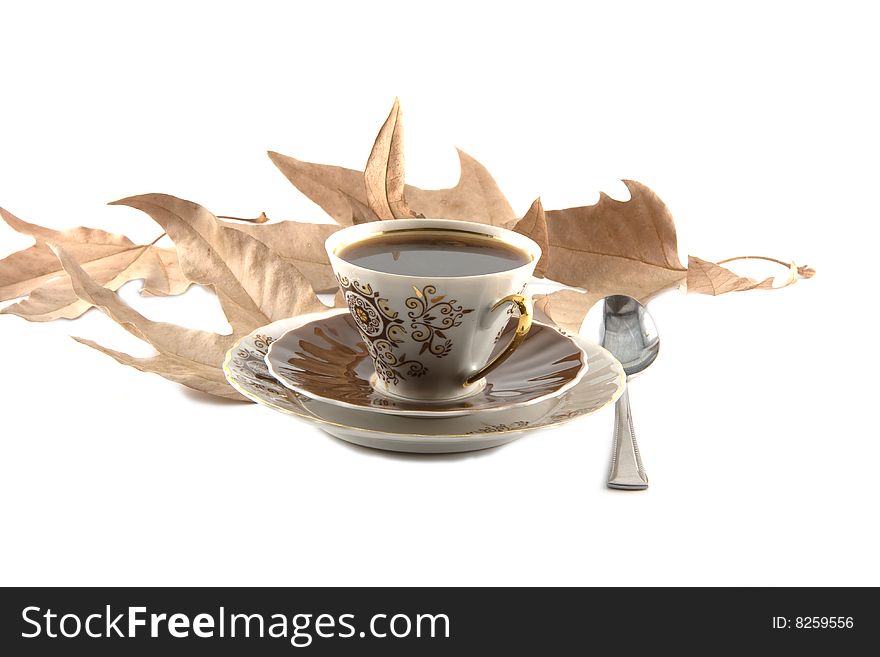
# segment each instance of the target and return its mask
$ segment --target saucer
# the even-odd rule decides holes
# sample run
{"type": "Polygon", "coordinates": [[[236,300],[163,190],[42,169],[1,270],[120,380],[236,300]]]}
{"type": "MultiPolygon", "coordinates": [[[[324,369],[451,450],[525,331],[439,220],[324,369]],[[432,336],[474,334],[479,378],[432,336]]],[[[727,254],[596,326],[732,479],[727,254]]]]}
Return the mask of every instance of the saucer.
{"type": "Polygon", "coordinates": [[[586,355],[587,371],[578,383],[558,396],[532,405],[516,408],[501,416],[494,412],[477,412],[464,416],[428,418],[396,416],[346,408],[311,399],[284,387],[271,375],[264,360],[270,346],[292,328],[302,325],[308,317],[281,320],[256,330],[243,338],[227,353],[223,368],[228,382],[244,396],[259,404],[296,417],[342,440],[367,447],[393,451],[423,453],[448,453],[474,451],[502,445],[533,431],[557,426],[579,417],[593,413],[614,402],[623,393],[625,378],[621,365],[603,348],[578,336],[573,338],[586,355]]]}
{"type": "MultiPolygon", "coordinates": [[[[312,399],[352,409],[403,416],[434,417],[463,415],[481,411],[503,411],[540,402],[558,395],[577,384],[586,371],[586,354],[571,338],[551,326],[535,322],[514,354],[486,376],[484,385],[470,396],[442,402],[429,402],[390,397],[377,391],[371,382],[376,371],[356,324],[347,309],[336,309],[303,319],[270,346],[266,359],[268,369],[285,387],[312,399]]],[[[508,343],[516,324],[512,321],[499,336],[496,351],[508,343]]]]}

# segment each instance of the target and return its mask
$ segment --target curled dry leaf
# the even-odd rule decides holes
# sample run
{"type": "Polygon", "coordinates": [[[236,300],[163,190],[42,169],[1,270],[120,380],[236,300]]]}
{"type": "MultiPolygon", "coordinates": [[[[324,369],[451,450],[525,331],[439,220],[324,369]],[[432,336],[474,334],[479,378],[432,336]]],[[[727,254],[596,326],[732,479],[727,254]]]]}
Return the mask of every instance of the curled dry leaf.
{"type": "Polygon", "coordinates": [[[678,259],[676,231],[671,213],[657,195],[646,186],[634,181],[625,180],[631,198],[627,201],[617,201],[603,194],[595,205],[546,212],[550,247],[554,251],[547,273],[549,278],[568,285],[607,290],[607,294],[617,293],[619,285],[626,284],[631,296],[645,298],[669,287],[671,282],[682,280],[686,271],[678,259]]]}
{"type": "Polygon", "coordinates": [[[382,220],[419,217],[424,215],[419,215],[408,207],[405,200],[403,134],[402,115],[398,99],[395,99],[391,112],[379,132],[373,146],[364,171],[364,181],[368,207],[382,220]]]}
{"type": "Polygon", "coordinates": [[[211,287],[217,294],[224,312],[235,333],[242,333],[285,317],[326,309],[316,297],[307,281],[292,261],[279,256],[261,241],[240,230],[222,225],[208,210],[197,204],[164,194],[148,194],[115,201],[113,205],[126,205],[144,211],[160,224],[176,245],[181,268],[190,280],[211,287]]]}
{"type": "Polygon", "coordinates": [[[697,293],[715,296],[730,292],[763,289],[781,289],[796,282],[799,275],[807,278],[812,276],[815,272],[809,268],[798,268],[793,262],[787,265],[789,269],[789,276],[784,284],[774,287],[774,277],[769,277],[760,281],[747,277],[743,277],[718,264],[703,260],[694,256],[688,256],[687,291],[691,293],[697,293]]]}
{"type": "Polygon", "coordinates": [[[76,296],[56,257],[45,243],[51,242],[62,246],[74,255],[92,277],[106,287],[115,290],[131,280],[143,279],[142,294],[158,296],[178,295],[185,291],[191,283],[182,274],[174,251],[151,245],[136,245],[126,237],[96,229],[81,227],[63,231],[54,230],[26,222],[0,208],[0,215],[11,228],[36,240],[35,245],[0,260],[0,300],[6,300],[29,294],[28,299],[4,308],[0,312],[17,315],[31,321],[48,321],[61,318],[70,319],[78,317],[90,307],[76,296]]]}
{"type": "Polygon", "coordinates": [[[244,218],[225,215],[217,215],[217,219],[224,219],[247,224],[263,224],[268,222],[269,218],[265,212],[261,212],[256,218],[244,218]]]}
{"type": "Polygon", "coordinates": [[[362,203],[356,199],[343,193],[351,207],[351,225],[356,225],[379,220],[379,219],[375,212],[368,206],[362,203]]]}
{"type": "Polygon", "coordinates": [[[325,239],[341,228],[336,224],[323,224],[288,221],[281,221],[276,223],[252,224],[235,224],[228,222],[220,222],[224,227],[242,232],[260,241],[276,254],[290,261],[307,280],[315,292],[321,293],[333,291],[337,288],[337,283],[332,271],[324,246],[325,239]]]}
{"type": "Polygon", "coordinates": [[[579,292],[575,290],[563,289],[547,295],[537,297],[534,304],[535,309],[558,326],[574,334],[578,334],[586,313],[599,299],[603,298],[601,294],[579,292]]]}
{"type": "MultiPolygon", "coordinates": [[[[165,288],[143,287],[140,294],[147,296],[168,296],[164,289],[170,289],[172,294],[179,294],[192,284],[181,275],[174,251],[152,247],[141,247],[142,251],[132,262],[120,270],[118,259],[113,258],[100,263],[91,263],[87,270],[91,277],[106,288],[114,291],[130,280],[139,279],[154,280],[164,272],[169,285],[165,288]]],[[[32,291],[27,299],[4,308],[0,312],[14,314],[30,321],[49,321],[57,319],[75,319],[92,307],[78,297],[71,286],[69,278],[65,276],[53,279],[32,291]]]]}
{"type": "Polygon", "coordinates": [[[546,270],[547,278],[575,287],[587,289],[588,294],[576,295],[566,291],[555,292],[539,305],[554,321],[562,321],[570,327],[580,322],[593,303],[602,297],[613,294],[626,294],[644,302],[664,290],[678,286],[684,281],[687,273],[678,258],[676,233],[672,216],[665,204],[646,186],[634,181],[625,180],[631,198],[627,201],[617,201],[603,194],[596,205],[571,208],[546,212],[550,257],[546,270]],[[564,307],[564,316],[559,320],[554,313],[562,313],[564,307]]]}
{"type": "MultiPolygon", "coordinates": [[[[483,165],[462,150],[457,149],[460,163],[460,178],[455,187],[437,190],[424,190],[411,185],[405,185],[404,194],[410,208],[426,217],[465,220],[501,226],[507,226],[516,221],[517,217],[492,176],[483,165]]],[[[341,225],[352,225],[352,209],[346,195],[366,206],[367,200],[364,185],[363,172],[342,167],[306,162],[271,151],[268,156],[291,183],[326,212],[341,225]]]]}
{"type": "Polygon", "coordinates": [[[337,166],[318,164],[302,161],[269,150],[268,154],[273,163],[296,188],[321,208],[340,225],[346,226],[352,224],[352,208],[345,195],[355,198],[366,206],[366,198],[363,179],[363,172],[337,166]]]}
{"type": "Polygon", "coordinates": [[[414,209],[428,217],[475,221],[479,223],[508,227],[517,220],[517,216],[488,170],[479,162],[460,149],[456,149],[459,157],[461,175],[455,187],[444,190],[422,190],[418,188],[407,189],[407,197],[414,209]]]}
{"type": "MultiPolygon", "coordinates": [[[[437,190],[425,190],[405,184],[404,193],[409,205],[414,211],[427,217],[465,220],[494,225],[507,226],[518,219],[489,172],[479,162],[463,151],[457,149],[460,162],[460,179],[455,187],[437,190]]],[[[352,208],[346,196],[356,199],[362,205],[367,206],[363,172],[351,169],[302,161],[274,152],[269,152],[269,156],[282,173],[304,194],[319,206],[341,225],[352,225],[352,208]]]]}
{"type": "Polygon", "coordinates": [[[542,256],[535,269],[534,275],[540,277],[545,276],[550,256],[550,250],[545,212],[539,198],[534,201],[526,215],[513,226],[513,230],[530,238],[538,244],[542,251],[542,256]]]}
{"type": "Polygon", "coordinates": [[[161,262],[162,268],[157,270],[165,276],[167,283],[162,285],[149,284],[153,277],[147,278],[140,292],[141,296],[172,296],[183,293],[192,283],[184,275],[180,266],[178,256],[175,249],[153,247],[157,256],[161,262]]]}
{"type": "Polygon", "coordinates": [[[231,335],[221,335],[150,320],[133,309],[120,299],[118,294],[97,284],[65,249],[56,245],[50,245],[52,250],[69,276],[74,290],[81,300],[100,309],[129,332],[150,344],[159,352],[158,356],[140,359],[108,349],[90,341],[78,340],[113,357],[119,362],[133,366],[142,371],[151,372],[201,391],[233,399],[244,399],[225,382],[220,366],[225,354],[237,337],[231,335]]]}
{"type": "Polygon", "coordinates": [[[123,352],[115,351],[85,338],[73,337],[77,342],[93,348],[111,357],[121,364],[130,366],[142,372],[158,374],[164,378],[198,391],[218,397],[245,402],[250,401],[238,393],[229,385],[219,368],[181,359],[163,353],[147,358],[137,358],[123,352]]]}
{"type": "Polygon", "coordinates": [[[325,309],[314,294],[308,282],[290,261],[278,255],[262,242],[239,230],[222,225],[213,214],[197,204],[167,195],[151,194],[115,202],[143,210],[162,226],[176,245],[181,268],[189,279],[215,290],[233,331],[229,336],[149,320],[124,303],[114,292],[101,286],[89,276],[62,246],[52,247],[71,281],[74,291],[82,301],[98,307],[128,331],[152,345],[160,353],[155,358],[139,359],[84,341],[119,361],[143,371],[149,371],[207,393],[235,399],[241,398],[225,382],[221,369],[224,354],[240,336],[253,329],[284,317],[325,309]]]}

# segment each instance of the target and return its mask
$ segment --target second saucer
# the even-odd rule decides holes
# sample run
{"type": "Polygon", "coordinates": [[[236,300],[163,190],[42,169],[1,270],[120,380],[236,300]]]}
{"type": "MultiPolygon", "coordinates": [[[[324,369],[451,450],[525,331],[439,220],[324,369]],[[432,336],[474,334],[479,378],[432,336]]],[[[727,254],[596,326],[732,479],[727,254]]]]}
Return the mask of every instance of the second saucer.
{"type": "MultiPolygon", "coordinates": [[[[485,387],[474,395],[461,399],[444,402],[419,402],[387,397],[377,392],[369,382],[374,370],[365,345],[348,310],[338,310],[325,313],[290,330],[271,345],[265,359],[269,371],[286,387],[310,398],[345,407],[388,414],[427,417],[464,415],[477,411],[502,410],[536,403],[560,394],[575,385],[586,372],[587,357],[577,343],[553,327],[536,322],[517,351],[516,358],[509,359],[487,375],[485,387]]],[[[501,335],[498,344],[506,344],[508,336],[501,335]]],[[[512,331],[515,325],[509,325],[505,331],[512,331]]]]}

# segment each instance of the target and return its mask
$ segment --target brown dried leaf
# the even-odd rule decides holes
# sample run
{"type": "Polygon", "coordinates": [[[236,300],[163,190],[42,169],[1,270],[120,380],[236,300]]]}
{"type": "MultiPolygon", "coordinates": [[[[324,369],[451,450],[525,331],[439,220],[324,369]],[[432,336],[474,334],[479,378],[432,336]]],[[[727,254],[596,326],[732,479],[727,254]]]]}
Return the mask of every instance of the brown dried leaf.
{"type": "Polygon", "coordinates": [[[223,225],[208,210],[194,203],[165,194],[148,194],[115,201],[112,205],[125,205],[141,209],[161,225],[175,243],[182,270],[190,280],[213,288],[236,335],[282,318],[325,309],[302,274],[292,261],[279,256],[261,241],[242,231],[242,227],[230,228],[223,225]]]}
{"type": "Polygon", "coordinates": [[[74,319],[90,308],[78,299],[71,288],[58,260],[45,243],[50,242],[63,246],[82,262],[87,272],[102,284],[114,290],[131,280],[144,279],[142,293],[163,296],[180,294],[192,284],[182,274],[174,251],[150,245],[136,245],[124,236],[111,234],[101,230],[82,227],[63,231],[57,231],[26,222],[0,208],[0,216],[12,229],[35,238],[35,245],[0,260],[0,300],[6,300],[29,294],[29,299],[5,308],[0,312],[17,315],[31,321],[47,321],[60,318],[74,319]]]}
{"type": "Polygon", "coordinates": [[[143,371],[149,371],[207,393],[235,399],[240,397],[226,384],[220,369],[225,353],[242,334],[275,320],[297,314],[317,311],[325,308],[315,296],[308,283],[291,261],[277,255],[262,242],[239,230],[224,226],[206,208],[168,195],[150,194],[115,202],[142,209],[161,225],[176,244],[181,268],[191,280],[210,287],[216,292],[233,331],[232,335],[222,335],[149,320],[124,303],[117,294],[94,281],[62,246],[50,245],[70,278],[73,290],[82,301],[98,307],[128,331],[152,345],[160,353],[155,358],[139,359],[83,341],[124,363],[143,371]]]}
{"type": "Polygon", "coordinates": [[[420,216],[408,207],[405,199],[404,180],[403,125],[399,101],[395,99],[391,112],[378,133],[364,171],[364,180],[368,207],[382,220],[405,218],[412,218],[420,216]]]}
{"type": "MultiPolygon", "coordinates": [[[[141,278],[145,279],[145,284],[140,293],[156,296],[168,296],[167,289],[172,294],[179,294],[192,284],[183,278],[178,265],[176,254],[172,251],[151,246],[144,246],[90,263],[86,270],[93,279],[108,289],[115,291],[128,281],[141,278]],[[173,256],[173,265],[169,262],[173,256]]],[[[0,313],[14,314],[30,321],[49,321],[57,319],[75,319],[92,307],[78,297],[72,287],[69,277],[56,278],[31,291],[28,299],[1,309],[0,313]]]]}
{"type": "Polygon", "coordinates": [[[554,323],[562,328],[575,334],[578,333],[587,311],[603,296],[595,293],[584,293],[572,290],[562,289],[547,295],[537,296],[534,305],[535,309],[541,312],[554,323]]]}
{"type": "Polygon", "coordinates": [[[110,349],[88,339],[73,337],[77,342],[91,347],[113,358],[121,364],[130,366],[142,372],[153,373],[192,389],[215,396],[237,401],[249,402],[228,384],[221,369],[161,354],[147,358],[136,358],[128,354],[110,349]]]}
{"type": "MultiPolygon", "coordinates": [[[[129,332],[153,346],[160,353],[156,357],[139,359],[107,349],[88,341],[79,340],[96,348],[122,362],[136,367],[140,370],[152,372],[210,394],[217,394],[217,384],[222,378],[221,365],[226,352],[236,340],[236,335],[221,335],[205,331],[185,328],[171,324],[149,320],[122,301],[116,293],[98,285],[61,246],[50,245],[70,279],[75,292],[84,302],[99,308],[129,332]],[[214,370],[215,374],[208,374],[209,370],[214,370]]],[[[227,383],[228,390],[221,388],[224,397],[237,398],[227,383]]]]}
{"type": "Polygon", "coordinates": [[[589,294],[574,296],[569,292],[561,291],[549,295],[543,303],[550,317],[556,321],[553,308],[558,315],[565,309],[560,319],[569,325],[578,324],[595,301],[610,294],[626,294],[644,302],[659,293],[682,283],[687,274],[678,257],[676,232],[671,214],[663,202],[647,187],[637,182],[625,180],[631,196],[628,202],[615,201],[603,193],[597,205],[546,211],[546,217],[551,255],[546,270],[547,278],[572,286],[586,289],[589,294]]]}
{"type": "Polygon", "coordinates": [[[307,280],[315,292],[323,293],[335,290],[337,286],[324,246],[325,239],[341,228],[336,224],[321,224],[287,221],[257,225],[253,224],[235,224],[220,221],[221,226],[243,232],[260,241],[276,254],[292,262],[307,280]]]}
{"type": "Polygon", "coordinates": [[[337,166],[318,164],[302,161],[269,150],[268,155],[274,164],[297,189],[319,206],[340,225],[351,225],[352,221],[351,207],[345,195],[354,197],[366,206],[366,197],[363,180],[363,172],[337,166]]]}
{"type": "MultiPolygon", "coordinates": [[[[463,220],[502,226],[508,226],[516,221],[517,217],[493,178],[483,165],[459,149],[460,179],[455,187],[441,190],[425,190],[409,185],[404,185],[401,192],[398,185],[403,183],[402,137],[399,133],[398,118],[399,104],[397,100],[377,139],[374,152],[377,146],[399,154],[399,181],[393,176],[387,180],[393,180],[394,200],[405,198],[412,211],[427,217],[463,220]]],[[[302,161],[270,151],[268,156],[294,186],[322,208],[341,225],[351,225],[354,221],[351,205],[347,197],[353,198],[363,206],[370,206],[365,187],[365,173],[351,169],[302,161]]],[[[388,190],[387,184],[375,188],[388,190]]],[[[396,162],[396,154],[390,161],[396,162]]],[[[386,155],[383,162],[389,162],[386,155]]]]}
{"type": "Polygon", "coordinates": [[[244,218],[225,215],[217,215],[218,219],[230,220],[234,222],[241,222],[247,224],[263,224],[268,222],[269,218],[265,212],[261,212],[256,218],[244,218]]]}
{"type": "Polygon", "coordinates": [[[375,212],[368,206],[362,203],[356,199],[348,195],[343,192],[343,194],[348,201],[351,207],[351,225],[357,225],[369,222],[379,221],[379,219],[375,212]]]}
{"type": "Polygon", "coordinates": [[[153,270],[151,277],[145,279],[143,288],[139,291],[142,296],[171,296],[181,294],[193,284],[183,274],[176,250],[172,249],[153,247],[157,256],[162,263],[162,267],[153,270]]]}
{"type": "Polygon", "coordinates": [[[513,230],[530,238],[538,244],[542,251],[542,256],[535,269],[534,275],[540,277],[545,275],[548,265],[550,254],[547,223],[544,209],[539,198],[534,201],[526,215],[514,225],[513,230]]]}
{"type": "Polygon", "coordinates": [[[443,190],[422,190],[416,187],[406,189],[407,198],[414,209],[428,217],[473,221],[497,226],[508,227],[517,220],[517,216],[488,170],[482,164],[460,149],[456,149],[459,156],[461,175],[455,187],[443,190]]]}
{"type": "Polygon", "coordinates": [[[128,305],[114,292],[101,286],[89,276],[70,254],[58,245],[50,245],[70,279],[74,290],[79,298],[91,305],[99,308],[124,328],[137,337],[149,343],[160,352],[170,353],[185,359],[211,365],[218,366],[227,350],[235,339],[233,335],[221,335],[210,332],[185,328],[172,324],[150,320],[139,313],[128,305]]]}
{"type": "Polygon", "coordinates": [[[0,262],[0,298],[7,299],[25,295],[32,289],[63,273],[57,259],[45,245],[45,241],[52,241],[76,252],[77,256],[85,263],[94,261],[138,248],[138,246],[122,235],[114,235],[101,230],[81,227],[63,231],[57,231],[23,221],[5,210],[0,208],[0,216],[12,228],[18,232],[32,237],[38,242],[34,246],[9,256],[0,262]]]}
{"type": "Polygon", "coordinates": [[[751,278],[738,276],[728,269],[717,264],[703,260],[695,256],[688,256],[687,289],[688,293],[697,293],[715,296],[729,292],[762,289],[780,289],[796,282],[798,274],[798,268],[792,262],[787,282],[777,287],[773,287],[774,278],[770,277],[760,281],[751,278]]]}

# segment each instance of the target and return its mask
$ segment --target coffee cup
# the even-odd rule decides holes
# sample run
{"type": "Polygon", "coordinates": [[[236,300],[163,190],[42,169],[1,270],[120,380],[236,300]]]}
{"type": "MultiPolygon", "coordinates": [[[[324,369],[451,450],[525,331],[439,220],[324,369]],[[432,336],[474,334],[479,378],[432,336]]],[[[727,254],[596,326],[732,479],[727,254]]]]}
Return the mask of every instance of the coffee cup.
{"type": "Polygon", "coordinates": [[[408,219],[364,223],[343,229],[328,237],[325,246],[342,294],[376,369],[370,383],[382,394],[410,401],[438,402],[464,398],[481,390],[486,386],[485,376],[513,354],[528,332],[532,321],[532,302],[526,289],[542,251],[533,240],[505,228],[447,219],[408,219]],[[518,314],[518,322],[512,338],[505,346],[496,345],[513,313],[518,314]]]}

